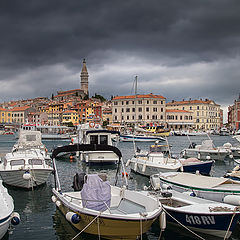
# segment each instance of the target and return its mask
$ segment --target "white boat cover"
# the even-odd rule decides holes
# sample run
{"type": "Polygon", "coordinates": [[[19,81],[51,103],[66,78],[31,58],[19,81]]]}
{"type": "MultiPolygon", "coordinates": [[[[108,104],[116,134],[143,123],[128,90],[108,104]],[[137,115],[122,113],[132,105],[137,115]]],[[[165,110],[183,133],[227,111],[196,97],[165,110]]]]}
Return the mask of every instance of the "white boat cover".
{"type": "Polygon", "coordinates": [[[20,147],[34,147],[41,146],[42,144],[41,137],[41,133],[40,131],[36,131],[20,130],[19,135],[19,139],[17,143],[17,146],[20,147]]]}
{"type": "Polygon", "coordinates": [[[110,208],[111,196],[111,187],[109,181],[104,181],[96,174],[89,174],[88,176],[87,174],[87,179],[83,186],[83,188],[81,191],[81,196],[83,200],[83,207],[84,207],[98,211],[105,211],[109,206],[110,208]]]}
{"type": "Polygon", "coordinates": [[[236,183],[236,182],[230,179],[217,177],[212,177],[194,174],[188,173],[177,173],[167,176],[166,174],[166,178],[167,180],[172,182],[173,183],[179,184],[191,187],[202,188],[209,188],[207,189],[213,188],[219,186],[223,184],[228,184],[232,183],[232,184],[236,183]]]}

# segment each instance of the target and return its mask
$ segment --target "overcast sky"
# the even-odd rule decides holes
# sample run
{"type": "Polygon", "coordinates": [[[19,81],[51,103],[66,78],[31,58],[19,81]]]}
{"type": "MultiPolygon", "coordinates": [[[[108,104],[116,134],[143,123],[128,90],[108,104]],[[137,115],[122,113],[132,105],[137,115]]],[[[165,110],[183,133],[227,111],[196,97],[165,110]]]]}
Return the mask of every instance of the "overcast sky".
{"type": "Polygon", "coordinates": [[[86,58],[89,75],[89,86],[90,96],[98,93],[108,98],[112,95],[128,95],[133,93],[133,78],[138,75],[138,93],[151,93],[163,95],[168,101],[186,99],[210,98],[225,108],[238,98],[240,91],[240,0],[163,0],[149,1],[135,0],[50,0],[27,1],[11,0],[1,0],[0,5],[0,102],[16,99],[23,99],[44,96],[50,97],[52,93],[56,94],[57,90],[66,90],[80,88],[80,74],[83,58],[86,58]]]}

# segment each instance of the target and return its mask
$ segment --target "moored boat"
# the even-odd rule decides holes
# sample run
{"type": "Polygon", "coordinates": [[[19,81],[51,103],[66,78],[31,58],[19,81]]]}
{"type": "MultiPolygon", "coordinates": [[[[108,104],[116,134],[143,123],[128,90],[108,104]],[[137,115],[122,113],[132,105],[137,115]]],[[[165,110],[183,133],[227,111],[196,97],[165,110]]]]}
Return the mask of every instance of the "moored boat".
{"type": "MultiPolygon", "coordinates": [[[[78,190],[82,191],[63,192],[61,189],[60,182],[56,166],[55,157],[62,151],[94,151],[95,147],[94,145],[75,144],[62,148],[55,149],[52,154],[55,172],[55,186],[53,190],[53,195],[52,200],[71,224],[80,231],[78,235],[83,231],[87,233],[97,235],[109,239],[134,239],[146,232],[162,212],[162,208],[157,199],[145,195],[139,192],[129,190],[124,187],[111,186],[105,177],[101,177],[97,174],[87,175],[83,178],[83,186],[78,190]]],[[[121,156],[121,152],[116,148],[111,146],[111,149],[118,155],[120,163],[121,156]]],[[[104,146],[98,145],[96,151],[101,149],[104,146]]]]}
{"type": "Polygon", "coordinates": [[[0,239],[4,238],[3,237],[7,232],[10,225],[11,224],[15,225],[19,224],[20,220],[20,217],[18,213],[14,212],[14,205],[12,197],[9,195],[7,190],[2,184],[2,180],[0,180],[0,222],[0,239]]]}
{"type": "MultiPolygon", "coordinates": [[[[162,188],[167,188],[169,187],[176,191],[183,192],[187,191],[192,192],[198,197],[215,201],[219,202],[223,202],[231,204],[238,206],[240,205],[240,185],[239,181],[232,180],[232,179],[217,177],[205,176],[198,174],[194,174],[182,172],[174,172],[170,173],[166,173],[158,174],[159,179],[161,183],[162,188]]],[[[157,177],[157,175],[154,176],[157,177]]]]}
{"type": "MultiPolygon", "coordinates": [[[[226,239],[230,237],[232,233],[236,226],[240,216],[239,208],[229,204],[221,203],[200,198],[192,196],[187,192],[183,193],[178,192],[173,190],[169,190],[165,191],[158,191],[157,197],[161,203],[166,213],[167,217],[167,222],[171,224],[177,225],[182,228],[183,226],[189,230],[202,234],[207,234],[226,239]]],[[[155,180],[154,174],[151,178],[151,181],[156,188],[157,183],[153,181],[159,181],[157,176],[155,180]]],[[[149,192],[149,196],[153,193],[149,192]]],[[[156,190],[162,190],[160,189],[155,189],[156,190]]]]}

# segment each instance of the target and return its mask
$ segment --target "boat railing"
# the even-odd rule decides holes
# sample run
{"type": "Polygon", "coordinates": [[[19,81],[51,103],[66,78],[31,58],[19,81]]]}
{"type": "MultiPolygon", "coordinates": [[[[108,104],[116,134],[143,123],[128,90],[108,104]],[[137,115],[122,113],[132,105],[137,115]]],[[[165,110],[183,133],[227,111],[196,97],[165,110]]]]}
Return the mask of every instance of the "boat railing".
{"type": "MultiPolygon", "coordinates": [[[[72,202],[74,200],[81,200],[82,202],[85,201],[87,202],[85,203],[90,202],[95,202],[104,203],[105,207],[106,206],[110,213],[111,215],[111,211],[109,207],[105,201],[101,200],[96,200],[88,199],[84,199],[77,197],[75,197],[65,193],[64,195],[68,197],[70,197],[71,200],[69,201],[72,202]]],[[[87,208],[85,207],[83,206],[83,208],[87,208]]]]}

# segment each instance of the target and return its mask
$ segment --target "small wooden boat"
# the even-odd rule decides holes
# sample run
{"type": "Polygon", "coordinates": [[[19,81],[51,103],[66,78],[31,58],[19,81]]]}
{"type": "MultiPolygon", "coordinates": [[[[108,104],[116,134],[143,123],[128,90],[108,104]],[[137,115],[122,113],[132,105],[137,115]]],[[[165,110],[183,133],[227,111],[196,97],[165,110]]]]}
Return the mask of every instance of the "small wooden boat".
{"type": "Polygon", "coordinates": [[[97,235],[109,239],[134,239],[146,232],[163,211],[161,205],[157,200],[157,199],[150,196],[147,196],[139,192],[129,190],[124,187],[111,186],[105,177],[101,177],[95,174],[91,175],[87,175],[83,179],[82,184],[79,184],[79,191],[74,191],[62,192],[56,166],[55,159],[59,152],[86,151],[93,151],[110,150],[115,152],[119,157],[119,163],[122,155],[119,149],[112,146],[83,144],[76,144],[62,147],[55,149],[52,154],[55,172],[55,187],[53,190],[52,200],[71,224],[80,231],[79,234],[83,231],[87,233],[97,235]]]}
{"type": "Polygon", "coordinates": [[[198,197],[215,201],[219,202],[223,202],[231,204],[238,206],[240,205],[240,185],[239,181],[235,181],[231,179],[219,177],[215,177],[205,176],[198,174],[194,174],[182,172],[173,172],[171,173],[166,173],[158,174],[159,179],[161,183],[162,188],[167,188],[169,187],[176,191],[183,192],[187,191],[192,192],[198,197]]]}
{"type": "MultiPolygon", "coordinates": [[[[161,191],[157,196],[162,205],[166,212],[167,218],[167,222],[176,225],[187,228],[195,232],[200,233],[207,234],[223,238],[225,239],[230,237],[232,232],[235,228],[238,220],[240,216],[239,208],[229,204],[221,203],[200,198],[192,196],[190,196],[189,192],[182,193],[172,190],[166,191],[161,191]]],[[[151,178],[151,182],[159,181],[158,176],[155,180],[154,174],[151,178]]],[[[156,186],[156,183],[153,184],[156,186]]]]}

